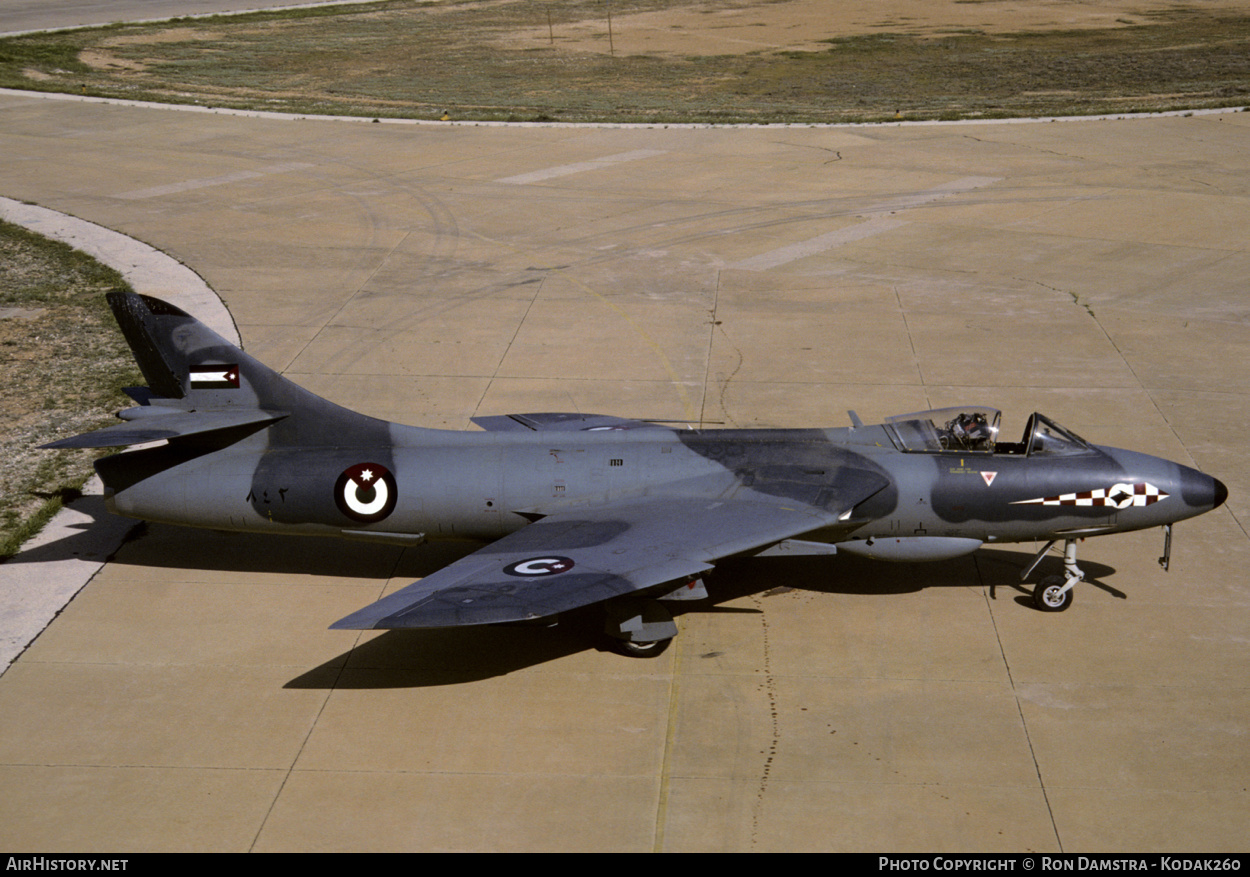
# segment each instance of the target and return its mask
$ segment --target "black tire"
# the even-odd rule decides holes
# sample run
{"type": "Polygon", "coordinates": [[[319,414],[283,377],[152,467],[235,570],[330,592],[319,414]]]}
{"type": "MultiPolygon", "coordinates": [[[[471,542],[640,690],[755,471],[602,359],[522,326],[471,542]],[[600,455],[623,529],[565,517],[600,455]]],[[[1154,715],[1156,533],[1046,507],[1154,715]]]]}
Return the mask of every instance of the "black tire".
{"type": "Polygon", "coordinates": [[[613,644],[616,650],[622,654],[630,657],[647,658],[652,658],[664,653],[673,639],[666,639],[654,641],[638,642],[613,638],[613,644]]]}
{"type": "Polygon", "coordinates": [[[1067,580],[1062,576],[1048,576],[1040,581],[1035,587],[1032,596],[1033,605],[1039,610],[1045,612],[1058,612],[1066,610],[1072,604],[1074,589],[1062,590],[1067,580]]]}

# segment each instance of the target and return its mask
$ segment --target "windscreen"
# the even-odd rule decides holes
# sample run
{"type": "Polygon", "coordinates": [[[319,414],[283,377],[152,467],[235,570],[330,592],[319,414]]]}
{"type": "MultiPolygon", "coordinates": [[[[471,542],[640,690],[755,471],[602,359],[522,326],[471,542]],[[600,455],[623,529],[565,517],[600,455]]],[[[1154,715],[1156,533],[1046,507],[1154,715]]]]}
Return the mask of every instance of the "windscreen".
{"type": "Polygon", "coordinates": [[[1030,419],[1024,439],[1028,447],[1027,453],[1031,455],[1063,455],[1089,452],[1092,448],[1084,439],[1040,413],[1034,413],[1030,419]]]}

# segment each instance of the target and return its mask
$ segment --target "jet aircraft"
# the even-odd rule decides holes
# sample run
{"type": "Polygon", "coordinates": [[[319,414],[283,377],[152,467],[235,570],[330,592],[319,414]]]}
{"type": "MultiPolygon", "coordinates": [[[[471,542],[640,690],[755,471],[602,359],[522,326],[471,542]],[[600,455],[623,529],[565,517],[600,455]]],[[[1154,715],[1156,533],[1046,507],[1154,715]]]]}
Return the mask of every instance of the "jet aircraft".
{"type": "Polygon", "coordinates": [[[1164,568],[1170,555],[1171,524],[1219,507],[1228,496],[1224,483],[1194,469],[1140,453],[1093,445],[1039,412],[1030,416],[1020,441],[1000,440],[1000,411],[975,405],[900,415],[869,426],[850,411],[851,427],[818,429],[695,429],[603,415],[572,413],[518,414],[473,418],[482,431],[447,431],[396,424],[352,412],[296,386],[176,307],[152,297],[114,292],[107,298],[149,386],[126,391],[140,404],[119,413],[121,424],[46,445],[50,448],[108,447],[161,442],[97,460],[111,512],[152,521],[236,531],[330,535],[412,546],[433,539],[477,540],[486,546],[332,624],[335,629],[429,628],[546,620],[586,605],[604,604],[608,636],[626,654],[647,656],[661,653],[678,630],[666,603],[707,597],[703,576],[725,557],[852,554],[887,561],[933,561],[965,555],[987,544],[1044,542],[1022,579],[1062,540],[1064,573],[1042,579],[1031,594],[1040,611],[1065,610],[1084,575],[1075,560],[1078,539],[1159,526],[1165,529],[1164,568]]]}

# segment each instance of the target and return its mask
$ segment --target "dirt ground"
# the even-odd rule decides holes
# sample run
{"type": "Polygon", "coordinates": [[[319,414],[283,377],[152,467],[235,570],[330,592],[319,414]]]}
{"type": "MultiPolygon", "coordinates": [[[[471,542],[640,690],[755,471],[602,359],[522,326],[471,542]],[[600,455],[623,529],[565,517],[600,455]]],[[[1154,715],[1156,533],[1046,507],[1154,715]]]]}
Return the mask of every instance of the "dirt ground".
{"type": "MultiPolygon", "coordinates": [[[[1148,23],[1153,15],[1191,5],[1210,15],[1224,10],[1242,12],[1250,10],[1248,0],[1228,0],[1216,3],[1183,3],[1172,0],[931,0],[837,0],[733,0],[729,2],[681,3],[669,10],[612,17],[612,50],[619,54],[664,54],[680,56],[729,55],[776,51],[813,51],[826,48],[825,39],[885,32],[934,37],[960,32],[1008,33],[1095,29],[1148,23]]],[[[505,44],[511,48],[553,44],[568,51],[609,52],[606,15],[602,21],[586,20],[567,25],[541,26],[520,32],[505,44]]]]}

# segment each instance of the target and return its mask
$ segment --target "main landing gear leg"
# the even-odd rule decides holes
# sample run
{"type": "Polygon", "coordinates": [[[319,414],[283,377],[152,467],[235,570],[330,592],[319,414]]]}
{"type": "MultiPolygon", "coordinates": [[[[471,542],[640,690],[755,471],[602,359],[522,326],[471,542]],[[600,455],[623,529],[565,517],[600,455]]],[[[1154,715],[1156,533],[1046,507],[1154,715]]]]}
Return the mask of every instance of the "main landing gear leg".
{"type": "MultiPolygon", "coordinates": [[[[1073,597],[1073,586],[1084,579],[1084,573],[1076,564],[1076,539],[1066,539],[1064,549],[1064,575],[1054,575],[1043,578],[1034,588],[1032,598],[1034,606],[1041,611],[1050,612],[1064,611],[1071,604],[1073,597]]],[[[1026,579],[1055,544],[1056,540],[1051,540],[1039,551],[1033,562],[1022,575],[1022,580],[1026,579]]]]}

